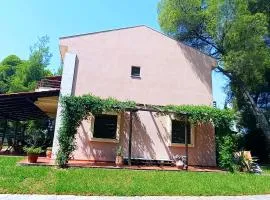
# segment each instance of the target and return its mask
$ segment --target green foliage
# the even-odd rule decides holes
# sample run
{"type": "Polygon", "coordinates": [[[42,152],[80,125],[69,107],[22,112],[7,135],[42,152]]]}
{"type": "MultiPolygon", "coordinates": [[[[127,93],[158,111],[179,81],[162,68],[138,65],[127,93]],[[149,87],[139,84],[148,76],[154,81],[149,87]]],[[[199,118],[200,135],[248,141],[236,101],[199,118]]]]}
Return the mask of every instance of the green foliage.
{"type": "Polygon", "coordinates": [[[29,147],[23,147],[23,149],[26,153],[31,154],[39,154],[43,152],[43,151],[41,147],[36,147],[33,146],[29,147]]]}
{"type": "Polygon", "coordinates": [[[196,124],[197,123],[205,123],[210,122],[216,127],[230,127],[232,122],[235,118],[235,114],[232,110],[228,109],[223,109],[223,110],[203,105],[197,106],[199,105],[182,105],[178,106],[172,105],[167,105],[169,106],[162,107],[162,111],[167,112],[173,112],[177,113],[181,116],[181,113],[187,113],[188,117],[188,120],[192,123],[196,124]]]}
{"type": "Polygon", "coordinates": [[[57,72],[53,75],[56,75],[61,76],[63,72],[63,65],[61,65],[57,70],[57,72]]]}
{"type": "Polygon", "coordinates": [[[0,94],[3,93],[5,93],[9,91],[10,85],[11,80],[15,73],[18,68],[24,61],[20,60],[21,59],[14,55],[10,55],[3,59],[1,63],[0,64],[0,94]]]}
{"type": "Polygon", "coordinates": [[[48,131],[48,127],[46,126],[46,122],[43,120],[39,120],[34,121],[29,121],[27,122],[27,126],[25,134],[25,141],[28,147],[29,146],[40,147],[45,148],[51,145],[52,137],[52,136],[48,131]]]}
{"type": "MultiPolygon", "coordinates": [[[[219,60],[219,67],[225,69],[227,73],[233,76],[233,79],[243,82],[248,89],[252,90],[260,85],[264,84],[266,71],[270,68],[270,51],[265,42],[264,38],[268,33],[268,19],[266,13],[256,12],[249,12],[250,4],[255,1],[241,0],[230,1],[216,0],[208,0],[204,1],[198,0],[162,0],[159,4],[159,24],[164,32],[183,42],[200,50],[209,55],[214,57],[219,60]]],[[[258,8],[257,10],[262,10],[258,8]]]]}
{"type": "Polygon", "coordinates": [[[270,71],[270,50],[269,46],[270,42],[269,36],[270,24],[270,0],[235,0],[231,1],[217,0],[161,0],[159,4],[158,17],[161,28],[165,33],[184,43],[197,49],[218,60],[216,71],[223,73],[228,78],[229,82],[227,103],[232,103],[234,107],[240,114],[244,126],[246,130],[256,130],[252,127],[255,122],[257,128],[261,129],[267,137],[265,138],[270,138],[270,129],[268,112],[258,108],[263,101],[258,101],[260,94],[265,97],[265,93],[269,93],[270,71]]]}
{"type": "Polygon", "coordinates": [[[236,138],[235,136],[231,134],[227,134],[227,135],[220,136],[216,136],[217,153],[218,161],[218,166],[224,169],[228,170],[232,172],[236,170],[236,166],[234,160],[234,153],[236,152],[237,148],[237,143],[236,138]]]}
{"type": "Polygon", "coordinates": [[[62,113],[62,124],[59,131],[59,144],[60,148],[57,154],[57,162],[60,167],[66,167],[69,158],[71,153],[75,150],[76,145],[74,141],[78,126],[79,126],[82,120],[87,118],[91,113],[94,114],[105,112],[118,111],[118,112],[123,111],[128,108],[135,108],[135,102],[128,101],[124,102],[121,102],[117,100],[112,98],[102,99],[98,97],[90,95],[83,95],[85,96],[77,97],[73,96],[67,97],[61,97],[62,113]]]}
{"type": "MultiPolygon", "coordinates": [[[[62,123],[59,132],[59,142],[60,148],[57,154],[57,162],[60,167],[66,167],[69,158],[71,154],[75,149],[76,145],[74,141],[77,130],[82,120],[87,118],[90,114],[99,114],[105,112],[123,112],[129,109],[136,109],[136,103],[131,101],[122,102],[112,98],[102,99],[99,97],[91,95],[84,95],[79,97],[77,96],[66,96],[61,98],[62,112],[62,123]]],[[[173,112],[180,115],[184,112],[188,112],[188,118],[192,123],[205,122],[209,122],[218,127],[230,126],[232,121],[234,118],[234,113],[229,110],[221,110],[213,108],[206,106],[191,106],[187,105],[183,106],[177,106],[170,105],[166,106],[159,106],[160,113],[173,112]]]]}
{"type": "Polygon", "coordinates": [[[25,61],[22,60],[15,55],[11,55],[4,58],[0,64],[0,93],[30,91],[35,89],[37,81],[41,79],[46,76],[51,76],[52,72],[46,68],[49,64],[50,59],[52,55],[49,51],[48,43],[49,41],[48,35],[43,37],[39,38],[38,42],[33,45],[30,49],[29,59],[25,61]]]}

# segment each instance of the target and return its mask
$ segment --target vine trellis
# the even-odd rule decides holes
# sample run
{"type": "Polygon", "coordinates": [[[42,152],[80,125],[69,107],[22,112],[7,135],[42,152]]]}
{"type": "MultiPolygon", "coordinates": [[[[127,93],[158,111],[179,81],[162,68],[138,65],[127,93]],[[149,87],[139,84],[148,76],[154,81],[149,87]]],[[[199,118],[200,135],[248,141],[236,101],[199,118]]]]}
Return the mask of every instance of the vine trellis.
{"type": "Polygon", "coordinates": [[[163,106],[149,105],[140,105],[133,101],[120,101],[113,98],[109,98],[103,99],[99,97],[92,95],[84,95],[82,96],[67,96],[61,97],[62,115],[62,119],[58,137],[59,145],[59,149],[57,155],[57,162],[60,167],[66,167],[71,154],[76,148],[75,137],[77,129],[80,125],[82,121],[92,114],[99,114],[105,112],[119,112],[136,111],[143,108],[147,106],[147,111],[157,112],[161,114],[173,113],[177,115],[186,115],[188,121],[194,124],[210,122],[217,127],[229,127],[234,119],[235,115],[233,111],[228,109],[223,110],[203,105],[178,105],[180,106],[172,105],[163,106]]]}

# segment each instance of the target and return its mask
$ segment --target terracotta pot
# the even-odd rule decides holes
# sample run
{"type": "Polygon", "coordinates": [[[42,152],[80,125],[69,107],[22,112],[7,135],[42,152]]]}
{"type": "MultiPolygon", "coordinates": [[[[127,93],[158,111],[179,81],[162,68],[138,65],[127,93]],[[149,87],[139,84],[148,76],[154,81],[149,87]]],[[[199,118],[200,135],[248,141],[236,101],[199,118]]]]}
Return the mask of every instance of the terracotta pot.
{"type": "Polygon", "coordinates": [[[47,158],[51,158],[52,152],[52,150],[47,150],[46,152],[46,156],[47,158]]]}
{"type": "Polygon", "coordinates": [[[28,156],[28,162],[31,163],[37,163],[37,160],[39,155],[37,154],[27,154],[28,156]]]}
{"type": "Polygon", "coordinates": [[[116,156],[116,158],[115,163],[117,167],[123,166],[123,157],[121,156],[116,156]]]}

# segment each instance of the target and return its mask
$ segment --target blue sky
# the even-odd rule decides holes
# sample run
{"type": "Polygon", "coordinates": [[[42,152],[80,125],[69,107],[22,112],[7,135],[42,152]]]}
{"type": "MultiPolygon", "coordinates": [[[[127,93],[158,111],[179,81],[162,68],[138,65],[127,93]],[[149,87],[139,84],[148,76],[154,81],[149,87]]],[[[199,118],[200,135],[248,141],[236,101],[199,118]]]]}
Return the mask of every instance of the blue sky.
{"type": "MultiPolygon", "coordinates": [[[[15,54],[23,59],[27,59],[29,54],[29,46],[36,42],[38,37],[46,35],[50,36],[50,49],[53,55],[49,69],[56,70],[60,63],[58,43],[58,38],[62,36],[91,32],[110,29],[144,24],[160,31],[160,28],[157,19],[157,4],[160,0],[42,0],[44,1],[29,0],[25,1],[21,0],[0,0],[0,25],[1,29],[0,36],[0,60],[11,54],[15,54]]],[[[213,95],[219,107],[223,107],[225,95],[223,88],[226,82],[222,75],[213,73],[213,95]]]]}

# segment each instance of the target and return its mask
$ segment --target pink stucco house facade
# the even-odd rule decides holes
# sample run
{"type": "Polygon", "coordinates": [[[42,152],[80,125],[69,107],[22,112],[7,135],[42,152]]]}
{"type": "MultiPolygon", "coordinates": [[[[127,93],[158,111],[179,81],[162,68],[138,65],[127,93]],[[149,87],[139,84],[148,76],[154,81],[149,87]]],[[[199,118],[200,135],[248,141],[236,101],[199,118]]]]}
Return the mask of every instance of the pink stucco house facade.
{"type": "MultiPolygon", "coordinates": [[[[72,36],[60,38],[60,51],[64,66],[61,87],[61,95],[81,95],[90,93],[102,97],[113,97],[120,100],[133,100],[140,104],[163,105],[173,104],[178,105],[188,104],[212,106],[212,86],[211,73],[216,64],[215,60],[204,54],[146,26],[132,27],[72,36]]],[[[189,132],[189,165],[216,166],[215,143],[215,134],[213,126],[208,124],[187,127],[183,127],[178,119],[172,115],[160,115],[156,113],[139,111],[134,115],[131,158],[135,159],[158,160],[172,160],[173,156],[178,154],[183,155],[185,151],[182,132],[183,128],[187,128],[189,132]]],[[[97,161],[115,161],[116,147],[120,145],[124,148],[124,157],[127,157],[128,145],[129,113],[103,113],[102,116],[92,116],[87,120],[83,121],[76,136],[77,148],[73,154],[74,159],[97,161]]],[[[57,152],[57,133],[61,120],[61,107],[59,104],[57,116],[53,151],[57,152]]]]}

